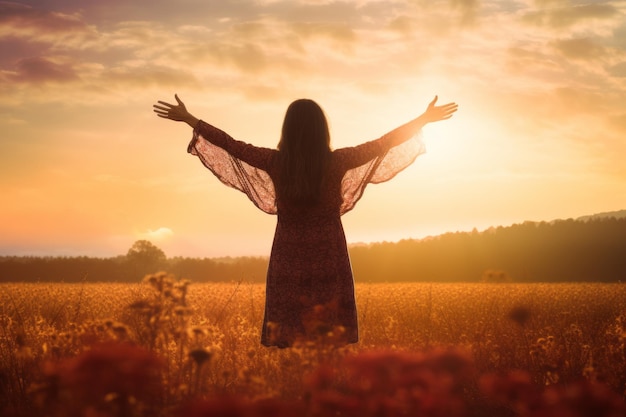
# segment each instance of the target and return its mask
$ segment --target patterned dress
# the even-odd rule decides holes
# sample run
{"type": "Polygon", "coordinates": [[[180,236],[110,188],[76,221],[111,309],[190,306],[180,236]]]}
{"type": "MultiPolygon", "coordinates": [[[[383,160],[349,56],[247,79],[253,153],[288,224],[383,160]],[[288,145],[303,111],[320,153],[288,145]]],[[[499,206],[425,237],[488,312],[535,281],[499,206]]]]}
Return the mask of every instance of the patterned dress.
{"type": "Polygon", "coordinates": [[[267,213],[277,215],[277,224],[267,272],[265,312],[261,340],[262,345],[285,347],[304,337],[312,330],[306,322],[314,312],[324,312],[323,317],[327,329],[342,329],[345,343],[358,342],[358,331],[353,276],[341,216],[353,208],[362,195],[367,184],[387,181],[413,162],[424,150],[419,134],[407,140],[390,134],[361,145],[334,150],[331,154],[328,171],[324,179],[320,201],[315,206],[305,207],[288,204],[276,198],[275,184],[280,184],[277,150],[259,147],[233,139],[226,133],[201,120],[195,128],[188,152],[197,156],[208,169],[225,184],[244,192],[257,207],[267,213]]]}

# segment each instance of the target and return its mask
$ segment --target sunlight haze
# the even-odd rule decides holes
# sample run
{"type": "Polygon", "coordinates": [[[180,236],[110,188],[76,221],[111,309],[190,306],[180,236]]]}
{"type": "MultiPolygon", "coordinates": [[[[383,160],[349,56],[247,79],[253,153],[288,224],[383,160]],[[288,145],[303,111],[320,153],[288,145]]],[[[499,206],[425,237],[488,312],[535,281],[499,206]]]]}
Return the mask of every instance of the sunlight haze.
{"type": "Polygon", "coordinates": [[[212,1],[116,0],[107,1],[35,0],[0,3],[0,255],[122,255],[137,239],[149,239],[169,256],[212,256],[269,255],[276,218],[259,211],[242,193],[224,186],[186,149],[192,133],[187,125],[157,118],[151,108],[157,100],[173,102],[176,92],[192,114],[226,131],[236,139],[275,148],[286,108],[295,99],[305,97],[319,102],[328,117],[334,149],[374,139],[422,113],[436,94],[440,104],[455,101],[460,109],[450,120],[427,125],[422,133],[428,152],[388,183],[368,186],[362,199],[343,219],[348,242],[392,241],[522,222],[574,217],[626,208],[626,1],[527,0],[519,1],[374,1],[274,0],[212,1]]]}

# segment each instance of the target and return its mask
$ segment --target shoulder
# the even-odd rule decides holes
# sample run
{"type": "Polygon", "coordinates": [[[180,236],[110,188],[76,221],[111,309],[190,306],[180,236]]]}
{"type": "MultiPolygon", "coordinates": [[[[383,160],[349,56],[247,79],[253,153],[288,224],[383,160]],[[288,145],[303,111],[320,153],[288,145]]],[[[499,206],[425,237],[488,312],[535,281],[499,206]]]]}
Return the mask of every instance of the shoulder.
{"type": "Polygon", "coordinates": [[[344,166],[349,169],[365,164],[373,159],[382,155],[386,152],[385,143],[382,138],[358,144],[360,145],[346,147],[338,149],[333,152],[333,159],[339,164],[344,166]]]}

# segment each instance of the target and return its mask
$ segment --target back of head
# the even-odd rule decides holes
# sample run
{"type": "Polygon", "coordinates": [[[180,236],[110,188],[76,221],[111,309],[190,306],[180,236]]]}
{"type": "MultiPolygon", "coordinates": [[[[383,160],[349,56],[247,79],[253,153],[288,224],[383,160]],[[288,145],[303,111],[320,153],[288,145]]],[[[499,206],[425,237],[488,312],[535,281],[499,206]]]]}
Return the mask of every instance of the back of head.
{"type": "Polygon", "coordinates": [[[281,160],[281,179],[278,189],[278,197],[287,199],[291,202],[302,205],[315,204],[319,198],[322,180],[330,153],[330,136],[327,120],[323,111],[317,103],[309,99],[300,99],[291,103],[287,110],[283,124],[281,137],[278,147],[281,160]]]}

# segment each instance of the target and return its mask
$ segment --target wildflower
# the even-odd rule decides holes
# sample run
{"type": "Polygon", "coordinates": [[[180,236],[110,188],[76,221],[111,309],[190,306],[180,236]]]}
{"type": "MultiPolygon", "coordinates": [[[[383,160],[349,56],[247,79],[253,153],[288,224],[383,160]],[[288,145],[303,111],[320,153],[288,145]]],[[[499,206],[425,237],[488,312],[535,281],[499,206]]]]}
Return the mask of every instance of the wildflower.
{"type": "Polygon", "coordinates": [[[212,357],[211,353],[204,349],[200,348],[199,349],[195,349],[189,352],[189,355],[195,362],[199,367],[201,366],[212,357]]]}
{"type": "Polygon", "coordinates": [[[306,383],[307,395],[310,400],[313,415],[336,415],[360,417],[384,415],[435,415],[458,416],[464,415],[465,405],[461,394],[472,373],[470,360],[463,353],[452,351],[434,351],[427,353],[416,353],[384,351],[363,353],[353,357],[348,357],[336,368],[324,366],[314,373],[306,383]]]}
{"type": "Polygon", "coordinates": [[[563,416],[574,417],[614,417],[626,415],[626,404],[620,395],[612,391],[605,385],[590,381],[581,380],[565,385],[552,385],[542,390],[532,384],[529,373],[522,371],[513,371],[504,375],[497,375],[491,374],[483,376],[480,381],[481,390],[486,395],[512,408],[519,415],[528,415],[538,417],[559,417],[563,416]]]}
{"type": "Polygon", "coordinates": [[[185,307],[180,306],[176,306],[173,310],[175,315],[179,316],[183,316],[189,313],[189,309],[185,307]]]}
{"type": "Polygon", "coordinates": [[[181,411],[180,417],[221,417],[225,416],[232,417],[290,417],[304,415],[305,411],[301,402],[283,400],[270,398],[253,401],[247,401],[237,397],[227,396],[207,400],[195,401],[186,405],[181,411]]]}
{"type": "Polygon", "coordinates": [[[112,328],[113,332],[118,336],[122,338],[128,336],[129,332],[128,328],[123,324],[119,323],[116,323],[112,328]]]}
{"type": "Polygon", "coordinates": [[[279,324],[275,322],[267,322],[266,327],[268,335],[269,342],[273,345],[278,343],[281,337],[281,331],[280,324],[279,324]]]}
{"type": "Polygon", "coordinates": [[[207,330],[204,328],[199,326],[195,326],[190,329],[191,330],[191,334],[196,338],[198,338],[202,336],[206,336],[207,334],[207,330]]]}
{"type": "Polygon", "coordinates": [[[15,343],[18,348],[22,348],[26,346],[26,341],[25,343],[26,336],[24,331],[23,330],[19,330],[15,335],[15,343]]]}
{"type": "Polygon", "coordinates": [[[158,279],[156,275],[154,274],[149,274],[151,275],[146,275],[143,280],[143,281],[152,285],[156,285],[158,281],[158,279]]]}
{"type": "Polygon", "coordinates": [[[119,407],[131,407],[133,402],[140,401],[147,403],[153,400],[159,391],[159,379],[158,374],[161,368],[161,360],[145,349],[128,344],[116,343],[106,343],[93,348],[76,357],[53,364],[49,364],[44,370],[46,378],[46,387],[40,390],[40,394],[44,396],[41,403],[46,404],[68,398],[72,398],[71,404],[64,404],[69,415],[84,415],[88,409],[104,406],[105,400],[115,398],[119,407]]]}
{"type": "Polygon", "coordinates": [[[522,306],[518,306],[509,311],[508,317],[519,325],[523,326],[527,323],[531,316],[531,312],[529,308],[522,306]]]}
{"type": "Polygon", "coordinates": [[[532,382],[530,374],[524,371],[515,370],[505,374],[484,374],[479,380],[479,385],[483,393],[488,397],[502,404],[507,405],[518,411],[520,415],[525,415],[529,409],[536,407],[540,400],[538,391],[532,382]]]}

